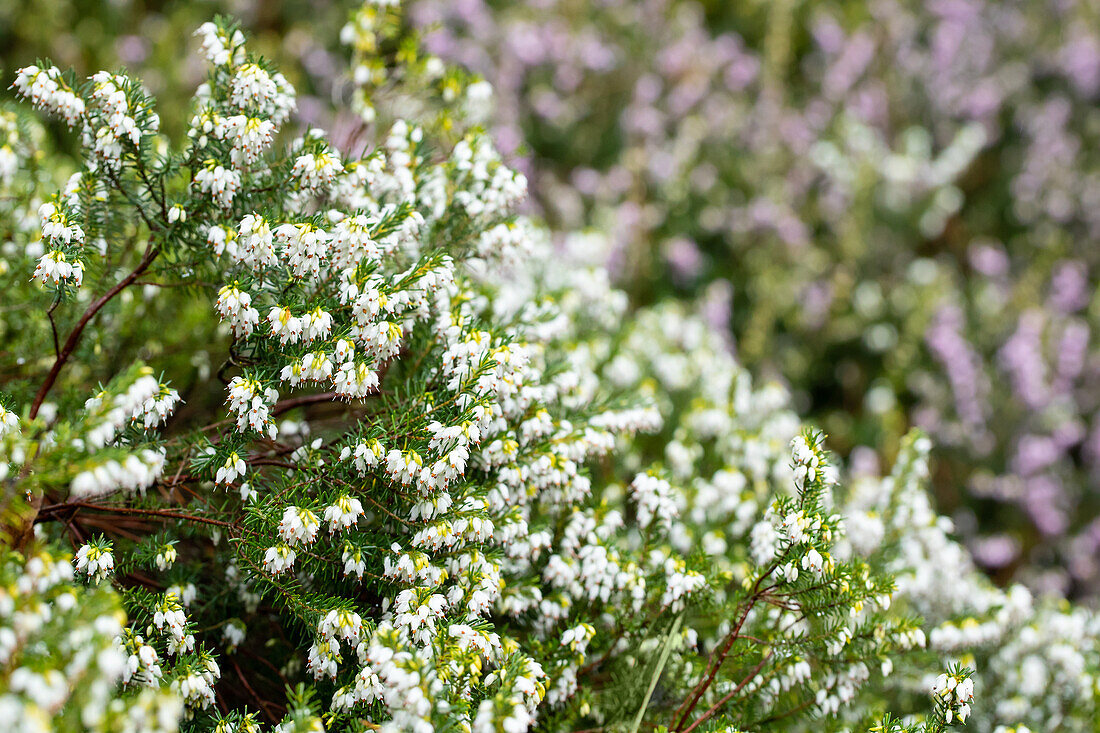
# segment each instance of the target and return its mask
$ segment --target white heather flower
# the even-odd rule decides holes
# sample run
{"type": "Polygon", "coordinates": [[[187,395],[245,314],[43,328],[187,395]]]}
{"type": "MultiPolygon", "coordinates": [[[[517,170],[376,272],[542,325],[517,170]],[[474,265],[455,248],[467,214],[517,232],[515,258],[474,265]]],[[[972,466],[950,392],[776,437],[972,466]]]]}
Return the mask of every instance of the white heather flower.
{"type": "Polygon", "coordinates": [[[166,385],[160,384],[156,394],[151,395],[145,399],[140,408],[135,410],[131,419],[135,422],[140,420],[145,430],[150,430],[165,422],[167,418],[174,410],[180,401],[179,393],[166,385]]]}
{"type": "Polygon", "coordinates": [[[354,574],[361,580],[365,572],[366,565],[360,550],[350,545],[346,545],[341,558],[344,564],[344,575],[349,576],[354,574]]]}
{"type": "Polygon", "coordinates": [[[419,477],[423,468],[423,461],[418,452],[412,450],[404,452],[394,449],[387,454],[386,461],[386,471],[394,481],[398,481],[403,485],[407,485],[419,477]]]}
{"type": "Polygon", "coordinates": [[[122,678],[123,685],[128,685],[134,682],[148,687],[155,688],[159,687],[163,672],[159,664],[159,656],[153,644],[147,644],[141,636],[133,633],[131,629],[125,629],[117,641],[127,656],[122,678]]]}
{"type": "Polygon", "coordinates": [[[946,722],[951,723],[953,718],[962,724],[970,714],[970,704],[973,700],[973,693],[974,687],[973,680],[960,674],[940,674],[935,681],[932,688],[933,694],[943,700],[945,707],[945,714],[946,722]]]}
{"type": "Polygon", "coordinates": [[[363,666],[352,686],[346,686],[337,691],[333,699],[333,707],[340,710],[348,709],[360,703],[369,704],[377,700],[383,699],[386,689],[374,668],[368,664],[363,666]]]}
{"type": "Polygon", "coordinates": [[[354,268],[363,261],[376,262],[381,259],[382,252],[377,242],[372,239],[370,235],[374,222],[363,215],[357,215],[342,218],[332,230],[331,255],[334,266],[338,268],[354,268]]]}
{"type": "Polygon", "coordinates": [[[392,543],[391,548],[393,554],[385,556],[383,576],[391,580],[411,585],[416,584],[426,586],[435,587],[441,584],[445,577],[443,569],[432,565],[427,555],[418,551],[402,552],[401,546],[397,543],[392,543]]]}
{"type": "Polygon", "coordinates": [[[34,65],[18,69],[14,85],[21,95],[31,100],[34,106],[51,112],[61,117],[71,129],[85,113],[85,102],[70,89],[63,79],[60,70],[55,67],[40,69],[34,65]]]}
{"type": "Polygon", "coordinates": [[[801,488],[808,482],[814,482],[824,477],[823,471],[826,466],[814,447],[809,444],[805,436],[799,435],[791,440],[792,455],[794,462],[794,479],[796,487],[801,488]]]}
{"type": "Polygon", "coordinates": [[[219,119],[214,131],[216,137],[231,142],[230,158],[233,165],[237,170],[242,170],[250,166],[258,160],[267,146],[271,144],[276,126],[271,120],[260,118],[251,118],[244,115],[235,115],[230,117],[219,119]]]}
{"type": "Polygon", "coordinates": [[[342,364],[339,369],[333,377],[333,386],[337,395],[351,399],[356,398],[362,398],[377,392],[379,384],[378,373],[370,368],[365,364],[349,361],[342,364]]]}
{"type": "Polygon", "coordinates": [[[275,250],[273,233],[269,224],[262,216],[251,214],[244,217],[241,221],[238,228],[238,260],[256,270],[276,265],[278,261],[275,250]]]}
{"type": "Polygon", "coordinates": [[[310,510],[291,505],[285,511],[279,525],[279,535],[285,544],[292,546],[302,543],[308,545],[315,541],[320,524],[316,515],[310,510]]]}
{"type": "Polygon", "coordinates": [[[825,643],[827,652],[832,656],[838,656],[852,638],[852,633],[850,629],[845,626],[838,631],[835,636],[828,638],[825,643]]]}
{"type": "Polygon", "coordinates": [[[327,677],[331,679],[335,677],[338,671],[338,664],[340,656],[339,642],[335,639],[318,639],[310,649],[308,654],[307,669],[312,672],[315,679],[321,679],[327,677]]]}
{"type": "Polygon", "coordinates": [[[214,481],[218,484],[229,484],[235,482],[240,476],[244,476],[247,471],[247,465],[243,460],[236,452],[232,452],[227,458],[225,462],[218,470],[214,481]]]}
{"type": "Polygon", "coordinates": [[[51,281],[56,285],[64,281],[77,287],[82,284],[84,266],[82,262],[78,260],[70,263],[67,259],[65,254],[60,250],[51,250],[41,257],[31,278],[38,280],[43,284],[51,281]]]}
{"type": "Polygon", "coordinates": [[[220,66],[238,62],[243,55],[244,35],[239,31],[235,31],[231,36],[221,29],[214,22],[205,22],[194,34],[202,38],[202,52],[209,62],[216,66],[220,66]]]}
{"type": "Polygon", "coordinates": [[[769,564],[775,556],[778,549],[779,534],[767,514],[765,518],[754,525],[750,533],[750,550],[753,561],[759,566],[763,567],[769,564]]]}
{"type": "Polygon", "coordinates": [[[114,559],[110,543],[103,540],[82,545],[76,555],[76,561],[75,568],[77,572],[82,573],[98,584],[114,571],[114,559]]]}
{"type": "Polygon", "coordinates": [[[304,339],[306,342],[320,339],[324,339],[328,337],[331,331],[333,319],[331,314],[318,307],[302,316],[301,320],[304,339]]]}
{"type": "Polygon", "coordinates": [[[343,171],[343,166],[338,157],[330,152],[326,151],[315,154],[309,153],[299,156],[296,160],[291,173],[299,182],[301,188],[313,192],[318,192],[330,186],[337,175],[343,171]]]}
{"type": "Polygon", "coordinates": [[[165,544],[158,552],[155,558],[155,563],[158,569],[162,571],[168,570],[175,562],[177,558],[177,552],[173,544],[165,544]]]}
{"type": "Polygon", "coordinates": [[[289,383],[291,387],[296,387],[303,381],[304,377],[302,370],[301,364],[298,360],[284,366],[280,372],[279,377],[280,380],[289,383]]]}
{"type": "Polygon", "coordinates": [[[121,461],[111,459],[87,469],[76,475],[70,486],[70,494],[75,497],[85,497],[103,495],[119,489],[134,491],[143,491],[150,486],[162,475],[165,461],[164,448],[157,451],[146,449],[131,454],[121,461]]]}
{"type": "Polygon", "coordinates": [[[303,379],[315,381],[324,381],[330,378],[333,373],[333,364],[327,353],[321,350],[318,350],[304,355],[300,364],[300,372],[303,379]]]}
{"type": "Polygon", "coordinates": [[[44,239],[57,244],[79,244],[84,242],[85,234],[81,227],[70,221],[66,213],[51,202],[46,202],[39,207],[37,212],[41,220],[42,234],[44,239]]]}
{"type": "Polygon", "coordinates": [[[213,249],[217,256],[227,254],[234,259],[238,259],[238,254],[237,233],[231,228],[227,228],[217,225],[213,225],[208,228],[207,233],[207,242],[213,249]]]}
{"type": "Polygon", "coordinates": [[[588,643],[596,634],[595,628],[589,624],[582,623],[577,626],[566,630],[562,635],[560,641],[561,645],[581,655],[585,654],[588,643]]]}
{"type": "Polygon", "coordinates": [[[358,642],[362,628],[362,619],[356,612],[340,609],[333,609],[324,616],[319,623],[317,629],[317,633],[328,639],[342,638],[346,642],[353,644],[358,642]]]}
{"type": "Polygon", "coordinates": [[[687,571],[682,562],[670,558],[665,564],[666,579],[665,584],[665,590],[662,596],[661,603],[662,607],[671,607],[674,611],[682,607],[684,597],[693,593],[706,585],[706,578],[701,574],[695,571],[687,571]]]}
{"type": "Polygon", "coordinates": [[[246,337],[252,333],[259,322],[259,311],[251,306],[251,295],[239,289],[236,282],[222,287],[215,305],[221,319],[229,323],[234,336],[241,338],[246,337]]]}
{"type": "Polygon", "coordinates": [[[791,583],[795,582],[799,576],[799,569],[795,563],[787,563],[777,568],[776,575],[791,583]]]}
{"type": "Polygon", "coordinates": [[[213,160],[207,160],[195,175],[195,181],[202,192],[210,195],[214,202],[222,208],[229,208],[232,203],[241,184],[241,174],[235,170],[226,167],[213,160]]]}
{"type": "Polygon", "coordinates": [[[12,431],[18,432],[19,419],[15,412],[7,409],[0,405],[0,437],[12,431]]]}
{"type": "Polygon", "coordinates": [[[455,202],[464,208],[467,214],[472,217],[496,218],[505,214],[526,196],[527,182],[525,177],[503,165],[488,139],[484,135],[460,141],[453,150],[451,159],[459,176],[462,187],[454,195],[455,202]]]}
{"type": "Polygon", "coordinates": [[[396,613],[394,622],[397,627],[406,629],[410,636],[422,645],[429,643],[436,631],[437,622],[443,618],[448,607],[448,601],[444,595],[433,593],[422,598],[413,589],[405,589],[398,595],[394,608],[396,613]]]}
{"type": "Polygon", "coordinates": [[[236,107],[243,109],[254,106],[262,108],[279,93],[278,86],[267,72],[261,67],[250,62],[239,67],[230,84],[230,91],[229,102],[236,107]]]}
{"type": "MultiPolygon", "coordinates": [[[[354,458],[353,462],[358,472],[362,474],[366,472],[367,468],[377,466],[379,462],[385,454],[385,450],[379,441],[375,440],[361,442],[357,444],[354,450],[354,458]]],[[[345,460],[352,455],[352,451],[349,447],[345,447],[341,452],[340,459],[345,460]]]]}
{"type": "Polygon", "coordinates": [[[933,694],[943,697],[949,694],[954,688],[958,681],[954,676],[950,676],[942,672],[936,679],[932,687],[933,694]]]}
{"type": "Polygon", "coordinates": [[[187,705],[204,709],[209,707],[215,702],[215,696],[211,682],[201,673],[189,672],[187,675],[174,679],[170,686],[173,692],[183,698],[187,705]]]}
{"type": "Polygon", "coordinates": [[[237,414],[237,430],[243,432],[249,429],[266,434],[274,440],[279,430],[270,416],[270,409],[278,399],[278,392],[270,388],[264,388],[258,380],[241,377],[234,377],[230,384],[228,403],[237,414]]]}
{"type": "Polygon", "coordinates": [[[236,621],[230,621],[222,628],[222,637],[226,644],[227,652],[233,653],[244,640],[246,636],[246,631],[244,626],[236,621]]]}
{"type": "Polygon", "coordinates": [[[94,152],[108,167],[117,168],[123,152],[123,140],[137,147],[144,135],[157,133],[160,119],[148,109],[145,118],[146,128],[139,127],[136,117],[141,108],[136,106],[138,102],[131,102],[125,90],[132,85],[127,77],[101,71],[90,77],[94,83],[91,97],[96,114],[92,117],[95,122],[85,128],[85,144],[94,142],[94,152]],[[95,124],[100,122],[104,124],[93,130],[95,124]]]}
{"type": "Polygon", "coordinates": [[[806,517],[802,510],[784,516],[781,526],[788,539],[793,543],[806,543],[812,540],[816,530],[820,529],[820,518],[816,516],[812,518],[806,517]]]}
{"type": "Polygon", "coordinates": [[[268,313],[267,320],[271,328],[272,335],[278,337],[282,345],[289,343],[298,343],[303,333],[302,320],[297,317],[293,316],[289,308],[280,306],[273,306],[268,313]]]}
{"type": "Polygon", "coordinates": [[[137,147],[144,136],[156,134],[159,129],[159,117],[140,100],[130,98],[128,90],[138,86],[125,76],[100,71],[91,77],[93,84],[90,112],[85,118],[87,124],[83,131],[84,143],[108,169],[118,169],[125,149],[124,142],[137,147]],[[142,119],[143,128],[138,122],[138,118],[142,119]]]}
{"type": "Polygon", "coordinates": [[[824,560],[821,554],[816,549],[812,548],[803,556],[801,564],[803,569],[816,573],[820,573],[824,565],[824,560]]]}
{"type": "Polygon", "coordinates": [[[342,364],[349,361],[354,358],[355,352],[355,348],[354,344],[346,339],[338,339],[334,350],[333,355],[336,361],[342,364]]]}
{"type": "MultiPolygon", "coordinates": [[[[124,393],[112,396],[103,391],[85,402],[85,409],[89,414],[89,421],[91,425],[86,438],[88,444],[97,448],[102,447],[113,441],[118,431],[122,429],[129,423],[134,423],[145,418],[146,407],[156,412],[157,406],[151,402],[163,394],[171,402],[171,393],[149,373],[145,373],[129,385],[124,393]]],[[[143,372],[152,372],[146,368],[143,372]]]]}
{"type": "Polygon", "coordinates": [[[632,494],[638,504],[637,516],[639,527],[646,530],[655,519],[661,527],[668,529],[676,515],[676,510],[672,489],[668,482],[652,475],[640,473],[636,475],[630,486],[632,494]]]}
{"type": "Polygon", "coordinates": [[[341,495],[336,500],[334,504],[327,507],[324,512],[324,518],[329,524],[329,533],[334,533],[339,530],[355,526],[363,512],[362,504],[357,498],[341,495]]]}
{"type": "Polygon", "coordinates": [[[284,544],[280,544],[276,546],[270,547],[266,551],[263,562],[263,566],[266,571],[276,576],[292,568],[296,557],[296,553],[294,549],[284,544]]]}
{"type": "Polygon", "coordinates": [[[249,63],[239,66],[230,84],[229,103],[242,111],[248,109],[257,110],[277,127],[285,121],[295,106],[294,90],[281,73],[271,74],[256,64],[249,63]]]}
{"type": "Polygon", "coordinates": [[[197,597],[197,588],[192,582],[185,585],[177,584],[170,585],[166,590],[166,594],[174,596],[183,607],[188,607],[194,602],[197,597]]]}
{"type": "Polygon", "coordinates": [[[309,275],[315,278],[319,276],[321,267],[327,259],[329,236],[325,231],[308,224],[283,224],[274,229],[274,237],[282,246],[282,252],[294,275],[298,277],[309,275]]]}

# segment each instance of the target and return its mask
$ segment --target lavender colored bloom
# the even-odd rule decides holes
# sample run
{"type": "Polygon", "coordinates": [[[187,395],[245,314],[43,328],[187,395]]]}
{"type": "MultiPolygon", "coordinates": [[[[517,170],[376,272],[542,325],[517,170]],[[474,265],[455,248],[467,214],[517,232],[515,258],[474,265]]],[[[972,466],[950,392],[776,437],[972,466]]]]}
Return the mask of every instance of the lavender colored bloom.
{"type": "Polygon", "coordinates": [[[1085,307],[1089,301],[1089,286],[1087,270],[1083,262],[1076,261],[1060,263],[1055,269],[1051,279],[1049,301],[1050,305],[1063,313],[1073,313],[1085,307]]]}
{"type": "Polygon", "coordinates": [[[1003,248],[995,244],[979,242],[971,246],[969,250],[969,259],[971,266],[980,273],[991,278],[997,278],[1002,277],[1008,273],[1009,263],[1007,256],[1003,248]]]}
{"type": "Polygon", "coordinates": [[[1068,526],[1069,521],[1065,506],[1067,497],[1061,480],[1045,475],[1032,478],[1027,482],[1024,505],[1039,531],[1048,536],[1056,536],[1064,533],[1068,526]]]}
{"type": "Polygon", "coordinates": [[[1013,472],[1025,478],[1030,477],[1046,469],[1058,460],[1062,455],[1062,451],[1054,440],[1047,436],[1037,435],[1024,435],[1018,440],[1011,463],[1013,472]]]}
{"type": "Polygon", "coordinates": [[[1042,335],[1045,318],[1043,312],[1032,309],[1021,315],[1015,332],[999,351],[998,356],[1000,362],[1008,373],[1017,397],[1030,409],[1036,410],[1045,406],[1050,396],[1050,391],[1047,385],[1047,368],[1042,356],[1042,335]]]}
{"type": "Polygon", "coordinates": [[[668,241],[665,246],[665,258],[677,280],[682,283],[689,283],[697,277],[701,271],[705,262],[695,242],[683,237],[668,241]]]}
{"type": "Polygon", "coordinates": [[[983,405],[983,401],[989,390],[983,372],[980,358],[960,334],[964,324],[961,311],[954,305],[944,305],[938,312],[925,337],[930,349],[945,370],[955,398],[956,411],[969,427],[979,432],[984,432],[986,421],[983,405]]]}
{"type": "Polygon", "coordinates": [[[1019,542],[1013,538],[1005,535],[992,536],[980,538],[972,543],[970,548],[975,560],[979,564],[988,568],[1001,568],[1012,562],[1019,556],[1020,550],[1019,542]]]}
{"type": "Polygon", "coordinates": [[[1059,51],[1058,58],[1061,68],[1079,93],[1086,96],[1095,95],[1100,89],[1100,41],[1084,28],[1079,28],[1059,51]]]}

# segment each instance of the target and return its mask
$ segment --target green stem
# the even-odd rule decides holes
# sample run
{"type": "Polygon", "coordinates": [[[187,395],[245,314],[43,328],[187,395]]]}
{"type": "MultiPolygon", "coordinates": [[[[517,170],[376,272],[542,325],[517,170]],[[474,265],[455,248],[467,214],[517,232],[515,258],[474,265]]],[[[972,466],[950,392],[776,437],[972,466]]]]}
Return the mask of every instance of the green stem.
{"type": "Polygon", "coordinates": [[[671,629],[664,643],[659,660],[652,676],[645,696],[632,724],[629,733],[637,733],[658,681],[666,664],[672,648],[674,639],[679,631],[683,617],[683,611],[675,619],[671,629]]]}

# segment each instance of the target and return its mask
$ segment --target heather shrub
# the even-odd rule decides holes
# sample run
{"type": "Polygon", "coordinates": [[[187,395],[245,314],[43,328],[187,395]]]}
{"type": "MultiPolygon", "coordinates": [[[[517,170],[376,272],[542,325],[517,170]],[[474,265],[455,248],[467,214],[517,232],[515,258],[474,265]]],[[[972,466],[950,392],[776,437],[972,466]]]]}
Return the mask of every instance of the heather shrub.
{"type": "Polygon", "coordinates": [[[1096,705],[1096,619],[1089,610],[1035,599],[1019,585],[997,590],[977,569],[927,495],[929,441],[916,431],[901,441],[897,466],[884,478],[863,466],[845,477],[818,429],[803,426],[783,385],[756,381],[731,352],[726,332],[688,303],[634,307],[604,266],[614,242],[594,230],[554,234],[521,213],[528,179],[505,164],[485,130],[493,91],[485,82],[422,52],[390,3],[356,10],[341,36],[353,51],[351,87],[337,118],[363,120],[338,137],[296,122],[296,90],[272,64],[247,50],[243,29],[225,18],[200,26],[197,35],[206,72],[185,120],[161,120],[157,103],[137,78],[117,71],[81,79],[42,61],[18,70],[13,87],[28,105],[70,129],[81,154],[75,172],[24,110],[5,116],[14,164],[4,177],[6,309],[0,447],[5,555],[0,584],[0,705],[20,730],[387,731],[663,730],[941,730],[961,724],[1091,730],[1096,705]]]}

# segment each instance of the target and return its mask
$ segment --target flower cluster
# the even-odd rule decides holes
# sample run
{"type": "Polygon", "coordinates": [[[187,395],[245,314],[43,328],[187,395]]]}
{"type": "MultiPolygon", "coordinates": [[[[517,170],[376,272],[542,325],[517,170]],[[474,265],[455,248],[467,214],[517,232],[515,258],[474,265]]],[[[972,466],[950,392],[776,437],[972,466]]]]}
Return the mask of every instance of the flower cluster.
{"type": "Polygon", "coordinates": [[[18,70],[13,86],[36,107],[60,116],[71,128],[81,121],[85,111],[85,101],[76,94],[57,68],[53,66],[43,69],[33,65],[18,70]]]}
{"type": "Polygon", "coordinates": [[[127,618],[116,595],[104,586],[85,587],[75,582],[70,557],[38,544],[23,555],[7,550],[0,568],[0,707],[11,730],[84,730],[97,732],[143,730],[158,733],[175,732],[182,710],[180,701],[154,683],[122,698],[115,695],[116,685],[158,678],[157,653],[123,627],[127,618]]]}
{"type": "Polygon", "coordinates": [[[114,557],[111,551],[111,546],[109,542],[99,541],[83,545],[76,554],[76,571],[85,575],[97,584],[108,577],[114,570],[114,557]]]}

